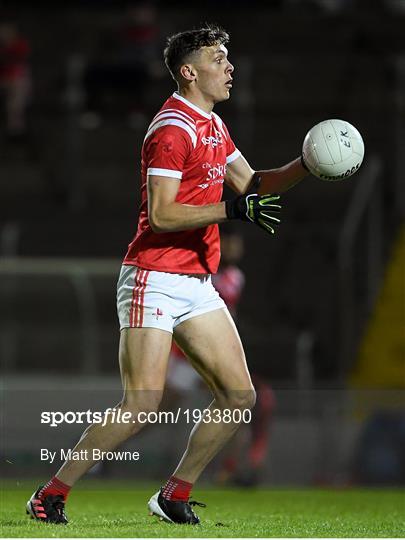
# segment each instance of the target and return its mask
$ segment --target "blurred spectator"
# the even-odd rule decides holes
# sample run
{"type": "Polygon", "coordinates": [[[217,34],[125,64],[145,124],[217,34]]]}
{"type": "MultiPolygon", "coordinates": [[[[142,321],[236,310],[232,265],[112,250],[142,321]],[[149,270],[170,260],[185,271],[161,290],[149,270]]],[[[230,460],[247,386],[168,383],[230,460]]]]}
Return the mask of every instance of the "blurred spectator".
{"type": "Polygon", "coordinates": [[[359,439],[354,458],[353,482],[367,485],[388,485],[397,486],[405,484],[405,410],[392,411],[386,410],[380,410],[373,413],[365,422],[359,439]]]}
{"type": "Polygon", "coordinates": [[[97,128],[101,122],[101,115],[109,102],[113,101],[114,106],[118,103],[115,99],[118,94],[122,105],[122,98],[126,97],[124,104],[130,123],[136,128],[144,122],[147,90],[149,83],[164,74],[159,48],[159,28],[157,20],[157,11],[154,5],[148,1],[131,5],[127,8],[125,18],[121,26],[102,37],[96,59],[87,67],[84,77],[84,88],[86,96],[86,110],[82,117],[82,128],[97,128]]]}
{"type": "Polygon", "coordinates": [[[31,91],[31,78],[29,62],[29,58],[31,50],[28,40],[21,35],[15,24],[11,23],[2,23],[0,26],[0,86],[2,101],[4,101],[6,120],[6,131],[7,137],[11,140],[19,140],[26,135],[27,127],[26,111],[31,91]]]}

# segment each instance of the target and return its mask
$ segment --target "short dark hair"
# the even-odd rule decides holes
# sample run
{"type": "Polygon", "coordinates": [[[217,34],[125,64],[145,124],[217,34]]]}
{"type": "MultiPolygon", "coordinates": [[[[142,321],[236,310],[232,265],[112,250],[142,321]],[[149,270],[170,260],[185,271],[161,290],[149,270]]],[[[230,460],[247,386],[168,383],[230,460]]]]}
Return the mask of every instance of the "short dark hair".
{"type": "Polygon", "coordinates": [[[177,81],[179,69],[188,56],[203,47],[208,47],[217,44],[225,44],[229,42],[229,34],[222,28],[214,24],[209,24],[198,29],[184,31],[173,35],[168,38],[166,47],[164,50],[164,57],[165,63],[173,78],[177,81]]]}

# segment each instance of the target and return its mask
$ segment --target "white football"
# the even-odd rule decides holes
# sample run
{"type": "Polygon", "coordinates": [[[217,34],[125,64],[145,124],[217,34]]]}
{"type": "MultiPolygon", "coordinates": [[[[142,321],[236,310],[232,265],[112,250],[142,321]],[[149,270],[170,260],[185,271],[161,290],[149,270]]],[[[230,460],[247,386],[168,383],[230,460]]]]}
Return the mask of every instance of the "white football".
{"type": "Polygon", "coordinates": [[[312,174],[321,179],[327,181],[336,181],[344,179],[352,175],[358,170],[362,163],[364,156],[364,143],[362,137],[357,129],[347,121],[336,119],[330,119],[319,123],[309,130],[303,142],[302,154],[305,163],[312,174]]]}

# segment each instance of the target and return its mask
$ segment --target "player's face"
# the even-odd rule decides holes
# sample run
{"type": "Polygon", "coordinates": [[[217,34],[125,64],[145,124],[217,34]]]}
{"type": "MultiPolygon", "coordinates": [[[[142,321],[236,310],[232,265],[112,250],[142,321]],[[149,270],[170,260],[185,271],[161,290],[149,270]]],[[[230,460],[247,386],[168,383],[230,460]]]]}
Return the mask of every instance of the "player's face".
{"type": "Polygon", "coordinates": [[[228,59],[228,52],[225,46],[221,44],[202,48],[195,64],[197,75],[196,82],[199,89],[208,99],[215,103],[229,99],[232,86],[232,75],[234,68],[228,59]]]}

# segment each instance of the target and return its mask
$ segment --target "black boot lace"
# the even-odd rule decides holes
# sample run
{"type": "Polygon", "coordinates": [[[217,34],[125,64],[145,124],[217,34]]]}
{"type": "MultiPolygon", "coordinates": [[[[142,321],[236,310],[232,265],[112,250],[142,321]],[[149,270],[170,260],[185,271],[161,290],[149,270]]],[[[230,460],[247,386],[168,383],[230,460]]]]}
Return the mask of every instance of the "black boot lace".
{"type": "Polygon", "coordinates": [[[192,506],[197,506],[206,508],[204,507],[208,506],[204,503],[192,500],[190,502],[189,500],[189,505],[192,506]]]}

